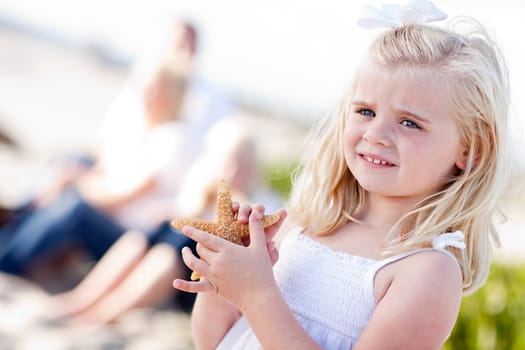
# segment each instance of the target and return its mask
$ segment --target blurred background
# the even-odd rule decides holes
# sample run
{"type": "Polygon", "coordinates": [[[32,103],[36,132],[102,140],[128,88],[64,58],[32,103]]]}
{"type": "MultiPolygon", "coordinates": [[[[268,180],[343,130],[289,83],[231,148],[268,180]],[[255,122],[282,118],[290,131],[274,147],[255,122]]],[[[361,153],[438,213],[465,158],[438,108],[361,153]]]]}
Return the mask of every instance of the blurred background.
{"type": "MultiPolygon", "coordinates": [[[[121,90],[135,64],[157,59],[166,46],[170,26],[175,18],[187,18],[198,27],[200,38],[197,66],[202,75],[233,96],[240,105],[242,118],[259,143],[268,176],[275,188],[286,194],[288,170],[295,160],[302,140],[311,123],[332,108],[347,86],[350,76],[366,45],[378,32],[359,29],[355,24],[362,2],[332,0],[247,2],[236,0],[211,1],[151,0],[126,1],[122,0],[0,0],[0,130],[19,145],[16,150],[0,145],[0,204],[11,205],[23,202],[33,192],[42,170],[53,157],[70,152],[88,150],[97,145],[99,128],[109,108],[121,90]]],[[[525,349],[524,263],[525,241],[525,195],[521,189],[525,176],[525,149],[523,141],[525,118],[525,41],[519,39],[519,28],[523,15],[523,5],[517,1],[442,0],[437,5],[451,16],[467,13],[485,24],[502,47],[510,68],[512,91],[512,142],[517,173],[516,190],[507,204],[508,221],[500,225],[502,244],[496,251],[495,270],[484,289],[465,300],[456,331],[447,345],[447,349],[525,349]]],[[[118,343],[105,332],[106,341],[132,348],[125,340],[118,343]]],[[[41,341],[51,333],[35,332],[41,341]]]]}

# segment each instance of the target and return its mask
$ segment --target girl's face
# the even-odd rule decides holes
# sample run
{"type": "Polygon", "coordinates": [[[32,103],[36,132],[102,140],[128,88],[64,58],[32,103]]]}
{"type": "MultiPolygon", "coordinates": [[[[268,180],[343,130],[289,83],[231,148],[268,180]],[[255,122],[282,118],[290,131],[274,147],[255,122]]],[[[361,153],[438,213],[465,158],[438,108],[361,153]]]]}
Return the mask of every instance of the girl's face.
{"type": "Polygon", "coordinates": [[[437,191],[458,168],[464,169],[464,147],[460,144],[459,130],[449,110],[450,106],[446,83],[436,79],[432,81],[430,72],[417,71],[410,75],[399,69],[385,67],[369,62],[364,68],[358,80],[355,93],[346,122],[344,134],[344,154],[349,169],[363,188],[370,193],[386,197],[397,197],[418,200],[437,191]]]}

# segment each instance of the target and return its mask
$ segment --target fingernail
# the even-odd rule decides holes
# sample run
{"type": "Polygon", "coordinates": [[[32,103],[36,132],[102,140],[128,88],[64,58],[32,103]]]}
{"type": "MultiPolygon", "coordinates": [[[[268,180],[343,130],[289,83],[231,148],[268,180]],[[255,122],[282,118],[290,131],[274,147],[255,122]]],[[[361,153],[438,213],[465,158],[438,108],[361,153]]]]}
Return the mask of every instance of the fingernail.
{"type": "Polygon", "coordinates": [[[254,218],[258,220],[262,219],[262,213],[261,213],[258,211],[254,211],[253,216],[254,214],[254,218]]]}

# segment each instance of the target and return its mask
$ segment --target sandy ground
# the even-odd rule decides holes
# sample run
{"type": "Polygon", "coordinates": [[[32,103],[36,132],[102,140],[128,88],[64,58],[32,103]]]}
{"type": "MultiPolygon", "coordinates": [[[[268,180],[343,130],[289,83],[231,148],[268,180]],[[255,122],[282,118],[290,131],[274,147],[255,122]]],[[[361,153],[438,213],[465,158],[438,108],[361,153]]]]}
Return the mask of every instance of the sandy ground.
{"type": "Polygon", "coordinates": [[[11,350],[48,349],[56,350],[105,349],[130,349],[189,350],[194,349],[190,333],[189,315],[173,308],[139,309],[127,314],[117,323],[105,326],[86,326],[66,327],[58,323],[46,322],[35,316],[46,293],[36,285],[30,282],[7,275],[0,274],[0,350],[11,350]]]}

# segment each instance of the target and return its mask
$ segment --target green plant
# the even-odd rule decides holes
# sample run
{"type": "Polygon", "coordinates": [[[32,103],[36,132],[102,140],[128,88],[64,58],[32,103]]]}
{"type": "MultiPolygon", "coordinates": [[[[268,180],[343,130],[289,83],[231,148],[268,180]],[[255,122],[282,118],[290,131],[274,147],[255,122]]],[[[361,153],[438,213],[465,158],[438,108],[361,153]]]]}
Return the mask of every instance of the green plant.
{"type": "Polygon", "coordinates": [[[290,162],[288,163],[269,164],[264,167],[264,175],[271,188],[280,194],[286,199],[290,195],[291,185],[291,175],[293,171],[297,166],[297,162],[290,162]]]}
{"type": "Polygon", "coordinates": [[[451,335],[443,349],[450,350],[460,349],[465,350],[520,350],[525,349],[525,265],[507,265],[494,263],[492,267],[489,277],[485,285],[472,295],[463,299],[457,322],[451,335]]]}

